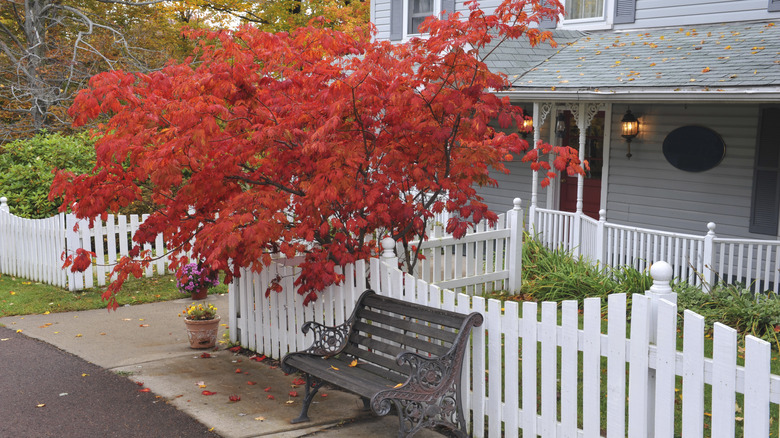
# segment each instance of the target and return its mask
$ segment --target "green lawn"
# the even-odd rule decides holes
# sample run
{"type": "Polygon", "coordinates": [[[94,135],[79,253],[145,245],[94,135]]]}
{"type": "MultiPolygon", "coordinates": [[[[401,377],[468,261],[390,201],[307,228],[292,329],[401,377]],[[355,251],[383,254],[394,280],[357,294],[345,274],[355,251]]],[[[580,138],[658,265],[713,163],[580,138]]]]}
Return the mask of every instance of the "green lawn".
{"type": "MultiPolygon", "coordinates": [[[[100,287],[81,291],[73,292],[57,287],[31,281],[23,278],[0,274],[0,317],[18,315],[37,314],[106,308],[106,302],[100,297],[107,287],[100,287]]],[[[131,304],[129,305],[171,300],[188,297],[176,290],[176,281],[173,275],[149,277],[143,277],[139,279],[132,278],[125,282],[121,291],[117,297],[119,305],[131,304]]],[[[227,293],[227,285],[222,285],[210,289],[208,293],[227,293]]]]}

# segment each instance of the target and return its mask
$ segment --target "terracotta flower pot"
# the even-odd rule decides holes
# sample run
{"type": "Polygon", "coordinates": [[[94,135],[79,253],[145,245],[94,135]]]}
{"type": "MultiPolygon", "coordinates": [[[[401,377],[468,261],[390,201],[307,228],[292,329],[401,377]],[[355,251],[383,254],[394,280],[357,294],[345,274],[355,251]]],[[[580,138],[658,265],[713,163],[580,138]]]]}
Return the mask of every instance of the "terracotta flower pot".
{"type": "Polygon", "coordinates": [[[194,292],[193,291],[191,295],[193,300],[201,300],[207,298],[208,290],[208,288],[204,287],[194,292]]]}
{"type": "Polygon", "coordinates": [[[216,315],[215,319],[209,320],[195,320],[185,319],[185,323],[191,348],[198,349],[213,348],[216,343],[220,317],[216,315]]]}

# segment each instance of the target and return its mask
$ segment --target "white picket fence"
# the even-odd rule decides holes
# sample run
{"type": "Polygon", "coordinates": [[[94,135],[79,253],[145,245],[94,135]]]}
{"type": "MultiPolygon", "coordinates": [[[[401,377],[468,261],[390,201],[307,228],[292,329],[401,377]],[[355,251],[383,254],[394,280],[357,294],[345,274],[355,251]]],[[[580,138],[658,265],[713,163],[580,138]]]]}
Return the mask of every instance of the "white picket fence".
{"type": "MultiPolygon", "coordinates": [[[[109,274],[120,257],[129,255],[129,249],[133,247],[131,238],[148,215],[108,215],[105,221],[96,218],[91,228],[88,220],[78,220],[73,214],[61,214],[47,219],[24,219],[9,213],[5,198],[0,198],[0,273],[19,276],[32,280],[73,290],[81,290],[104,285],[110,282],[109,274]],[[62,268],[64,254],[74,254],[79,247],[96,253],[92,263],[84,273],[74,273],[62,268]]],[[[145,275],[149,277],[167,273],[168,259],[164,257],[156,260],[146,268],[145,275]]],[[[154,245],[146,244],[144,249],[152,250],[154,255],[166,254],[162,235],[158,235],[154,245]]]]}
{"type": "MultiPolygon", "coordinates": [[[[499,215],[495,226],[490,226],[486,221],[482,221],[468,231],[464,237],[457,239],[446,233],[447,216],[439,216],[427,230],[428,239],[414,244],[420,248],[423,259],[418,261],[413,272],[414,276],[441,287],[465,292],[469,294],[480,294],[500,290],[516,291],[520,289],[520,281],[522,266],[522,228],[523,214],[518,197],[513,209],[499,215]]],[[[398,254],[402,254],[403,248],[399,242],[396,248],[398,254]]]]}
{"type": "Polygon", "coordinates": [[[607,222],[603,209],[598,221],[582,214],[535,208],[530,211],[528,228],[547,248],[568,250],[575,256],[583,256],[604,266],[616,267],[628,265],[641,271],[647,269],[654,260],[666,260],[674,268],[674,277],[692,284],[708,287],[720,282],[731,284],[741,283],[757,294],[769,290],[780,291],[780,240],[765,240],[722,238],[715,235],[716,223],[708,223],[706,235],[683,234],[616,224],[607,222]]]}
{"type": "MultiPolygon", "coordinates": [[[[407,301],[465,313],[480,311],[486,323],[474,331],[464,371],[464,406],[474,437],[553,437],[654,437],[693,436],[734,437],[740,426],[745,437],[768,437],[770,432],[770,408],[776,411],[780,398],[780,377],[770,374],[771,349],[767,342],[748,336],[743,349],[737,343],[737,331],[720,324],[714,325],[712,358],[706,357],[704,318],[686,309],[683,324],[683,351],[677,351],[678,313],[668,283],[672,271],[664,272],[662,262],[652,269],[656,282],[647,295],[634,294],[629,316],[625,294],[611,295],[607,301],[607,332],[602,333],[602,301],[598,298],[585,299],[581,309],[576,301],[533,303],[501,302],[449,291],[408,275],[377,259],[372,259],[368,270],[363,262],[345,270],[346,283],[328,288],[316,302],[305,308],[292,286],[297,268],[275,264],[258,274],[245,269],[230,287],[230,341],[277,359],[289,352],[307,348],[313,339],[299,331],[302,322],[312,320],[329,325],[340,325],[350,314],[358,295],[369,285],[380,293],[407,301]],[[284,292],[264,295],[269,284],[279,274],[284,292]],[[740,414],[736,412],[737,393],[745,395],[740,414]],[[737,358],[744,350],[744,366],[737,365],[737,358]],[[631,322],[630,337],[626,333],[628,316],[631,322]],[[711,402],[705,403],[706,393],[711,394],[711,402]],[[681,378],[681,387],[675,385],[676,378],[681,378]],[[674,411],[679,403],[681,415],[674,411]]],[[[777,435],[777,423],[771,429],[777,435]]]]}

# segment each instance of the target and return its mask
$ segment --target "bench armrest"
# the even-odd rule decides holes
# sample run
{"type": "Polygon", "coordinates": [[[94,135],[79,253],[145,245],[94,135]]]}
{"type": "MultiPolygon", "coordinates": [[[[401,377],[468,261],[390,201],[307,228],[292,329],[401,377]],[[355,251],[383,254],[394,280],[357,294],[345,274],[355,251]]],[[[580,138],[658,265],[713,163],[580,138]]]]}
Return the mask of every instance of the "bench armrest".
{"type": "Polygon", "coordinates": [[[452,351],[443,357],[426,357],[414,352],[404,352],[397,355],[396,362],[400,365],[408,364],[410,368],[409,376],[404,384],[398,387],[378,392],[371,400],[371,407],[380,416],[389,413],[393,400],[422,401],[429,401],[440,397],[452,392],[460,381],[460,373],[462,358],[458,358],[452,351]]]}
{"type": "Polygon", "coordinates": [[[313,330],[314,340],[311,346],[300,352],[320,356],[332,356],[338,354],[346,346],[347,340],[350,334],[351,325],[350,321],[346,322],[334,327],[323,325],[313,321],[305,322],[301,329],[305,335],[309,330],[313,330]]]}

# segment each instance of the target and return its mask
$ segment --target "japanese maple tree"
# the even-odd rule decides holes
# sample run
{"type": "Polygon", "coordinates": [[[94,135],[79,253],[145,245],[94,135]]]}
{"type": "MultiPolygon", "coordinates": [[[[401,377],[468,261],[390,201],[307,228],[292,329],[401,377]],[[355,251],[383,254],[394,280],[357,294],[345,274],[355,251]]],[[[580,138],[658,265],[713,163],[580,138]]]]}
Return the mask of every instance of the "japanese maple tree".
{"type": "MultiPolygon", "coordinates": [[[[145,75],[114,71],[92,77],[89,88],[81,91],[70,110],[77,126],[102,117],[97,133],[97,165],[90,175],[58,174],[51,190],[81,218],[94,218],[139,199],[142,190],[149,190],[157,208],[135,234],[134,259],[125,258],[114,268],[118,277],[103,297],[111,302],[129,273],[138,274],[151,257],[139,249],[162,232],[176,269],[185,259],[184,250],[230,280],[245,266],[261,271],[276,254],[305,257],[297,287],[307,304],[326,286],[342,279],[336,268],[377,253],[377,238],[387,234],[413,252],[413,243],[425,237],[426,222],[438,211],[456,212],[446,229],[457,237],[464,235],[470,223],[498,219],[479,198],[474,185],[495,184],[489,170],[507,171],[502,163],[529,147],[516,133],[507,134],[488,125],[493,120],[508,129],[524,119],[520,109],[492,93],[509,85],[505,76],[489,71],[484,62],[484,45],[494,39],[527,38],[535,45],[551,37],[531,24],[563,11],[559,1],[506,0],[489,16],[471,2],[468,18],[455,13],[442,20],[429,18],[422,27],[430,35],[401,44],[373,40],[373,31],[343,33],[326,27],[316,20],[289,33],[264,33],[250,27],[198,35],[201,42],[194,61],[145,75]]],[[[583,171],[572,150],[539,143],[541,152],[558,154],[554,166],[570,173],[583,171]]],[[[528,158],[536,169],[550,170],[535,149],[528,158]]],[[[73,264],[83,268],[87,254],[82,252],[73,264]]]]}

